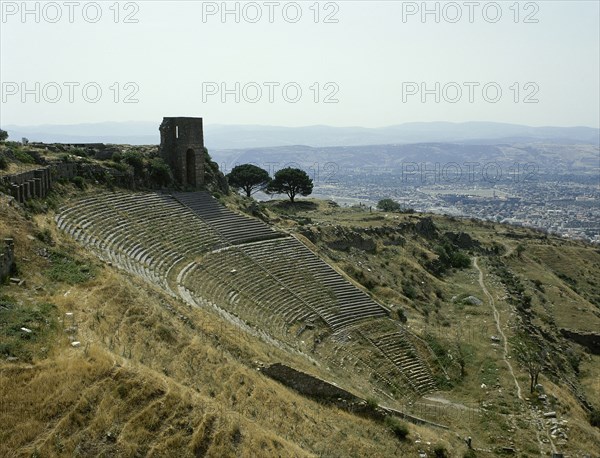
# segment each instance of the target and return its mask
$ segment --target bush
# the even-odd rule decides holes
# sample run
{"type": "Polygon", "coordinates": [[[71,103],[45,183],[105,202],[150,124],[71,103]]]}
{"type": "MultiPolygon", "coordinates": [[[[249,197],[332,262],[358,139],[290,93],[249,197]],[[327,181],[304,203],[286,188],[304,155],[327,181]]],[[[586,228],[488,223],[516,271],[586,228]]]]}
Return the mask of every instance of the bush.
{"type": "Polygon", "coordinates": [[[8,165],[8,161],[5,155],[4,154],[0,154],[0,169],[3,170],[7,169],[9,164],[8,165]]]}
{"type": "Polygon", "coordinates": [[[378,401],[374,398],[370,397],[366,399],[367,406],[372,410],[375,411],[378,407],[378,401]]]}
{"type": "Polygon", "coordinates": [[[380,200],[377,204],[377,208],[380,210],[390,212],[396,212],[401,210],[401,205],[393,200],[389,198],[388,198],[380,200]]]}
{"type": "Polygon", "coordinates": [[[162,187],[168,186],[172,182],[172,177],[170,167],[166,164],[162,158],[154,158],[149,161],[148,166],[148,172],[149,178],[152,184],[162,187]]]}
{"type": "Polygon", "coordinates": [[[589,421],[591,425],[595,427],[600,428],[600,410],[596,409],[595,409],[590,413],[589,417],[589,421]]]}
{"type": "Polygon", "coordinates": [[[26,152],[18,150],[17,149],[14,153],[15,159],[23,163],[35,164],[36,163],[35,159],[31,155],[26,152]]]}
{"type": "Polygon", "coordinates": [[[385,423],[399,440],[405,440],[409,433],[408,426],[407,428],[406,424],[394,417],[389,416],[385,418],[385,423]]]}
{"type": "Polygon", "coordinates": [[[400,322],[405,323],[407,322],[407,317],[404,310],[399,308],[396,311],[398,319],[400,322]]]}
{"type": "Polygon", "coordinates": [[[436,458],[448,458],[448,453],[446,449],[441,445],[436,445],[433,451],[436,458]]]}
{"type": "Polygon", "coordinates": [[[122,161],[123,157],[121,153],[119,152],[114,152],[111,157],[111,160],[115,162],[115,163],[119,163],[122,161]]]}
{"type": "Polygon", "coordinates": [[[144,162],[142,155],[139,152],[131,150],[124,153],[122,158],[123,162],[124,162],[133,167],[136,178],[140,178],[143,176],[144,162]]]}
{"type": "Polygon", "coordinates": [[[417,292],[413,285],[408,281],[404,280],[402,285],[402,289],[403,293],[407,298],[412,299],[414,300],[417,296],[417,292]]]}
{"type": "Polygon", "coordinates": [[[121,172],[126,172],[129,170],[129,166],[123,162],[116,162],[108,161],[110,162],[106,162],[106,166],[112,168],[121,172]]]}
{"type": "Polygon", "coordinates": [[[80,189],[83,190],[86,188],[86,183],[84,178],[80,176],[74,176],[71,181],[80,189]]]}
{"type": "Polygon", "coordinates": [[[70,151],[71,154],[79,157],[86,158],[88,157],[88,155],[84,149],[75,147],[77,148],[72,148],[70,151]]]}
{"type": "Polygon", "coordinates": [[[35,234],[36,238],[44,243],[49,245],[53,245],[54,244],[51,232],[48,228],[46,228],[41,231],[36,232],[35,234]]]}

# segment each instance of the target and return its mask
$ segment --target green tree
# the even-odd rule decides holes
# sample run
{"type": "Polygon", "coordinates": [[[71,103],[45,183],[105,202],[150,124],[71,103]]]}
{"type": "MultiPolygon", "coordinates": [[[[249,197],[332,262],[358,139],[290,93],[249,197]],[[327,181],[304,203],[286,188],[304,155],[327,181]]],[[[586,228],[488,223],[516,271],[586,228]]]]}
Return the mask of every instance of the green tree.
{"type": "Polygon", "coordinates": [[[523,339],[515,346],[515,348],[518,358],[525,367],[530,377],[530,392],[533,393],[536,385],[538,384],[538,377],[544,366],[547,353],[545,348],[540,348],[536,345],[523,339]]]}
{"type": "Polygon", "coordinates": [[[133,167],[135,176],[139,178],[143,177],[144,161],[142,156],[138,151],[131,150],[124,153],[122,157],[122,161],[133,167]]]}
{"type": "Polygon", "coordinates": [[[400,211],[401,207],[400,204],[389,198],[388,198],[380,200],[377,204],[378,209],[383,211],[390,212],[400,211]]]}
{"type": "Polygon", "coordinates": [[[243,164],[235,167],[232,170],[226,177],[230,186],[238,190],[242,189],[246,194],[247,198],[257,191],[266,189],[271,180],[267,171],[259,167],[252,164],[243,164]]]}
{"type": "Polygon", "coordinates": [[[8,132],[4,130],[0,129],[0,142],[1,142],[5,141],[8,137],[8,132]]]}
{"type": "Polygon", "coordinates": [[[172,177],[170,168],[161,157],[156,157],[149,160],[148,165],[148,172],[149,178],[153,184],[163,187],[167,186],[172,182],[172,177]]]}
{"type": "Polygon", "coordinates": [[[294,203],[295,196],[298,195],[306,196],[312,193],[313,187],[313,182],[303,170],[295,168],[284,168],[275,173],[275,177],[269,184],[267,188],[267,192],[275,194],[287,194],[290,199],[291,203],[294,203]]]}

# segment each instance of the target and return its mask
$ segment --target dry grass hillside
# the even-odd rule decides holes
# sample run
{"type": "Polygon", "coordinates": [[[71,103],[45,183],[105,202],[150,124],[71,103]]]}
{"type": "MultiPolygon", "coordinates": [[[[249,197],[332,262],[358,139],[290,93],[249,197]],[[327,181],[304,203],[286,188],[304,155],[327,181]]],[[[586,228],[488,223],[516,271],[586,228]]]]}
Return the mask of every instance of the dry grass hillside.
{"type": "MultiPolygon", "coordinates": [[[[308,354],[291,352],[244,332],[210,310],[185,304],[138,277],[100,261],[55,227],[53,206],[37,202],[22,208],[0,198],[0,236],[14,238],[18,273],[24,284],[5,283],[0,289],[0,423],[0,456],[354,456],[358,457],[413,456],[541,456],[558,450],[568,456],[600,456],[600,430],[590,424],[590,410],[600,408],[599,356],[561,336],[561,328],[584,332],[600,330],[600,253],[596,248],[513,227],[427,215],[369,213],[365,208],[340,208],[323,201],[303,201],[293,207],[279,203],[255,205],[233,195],[221,201],[232,208],[251,213],[294,235],[377,301],[385,305],[433,351],[448,377],[438,378],[438,391],[403,407],[450,429],[379,421],[311,400],[259,373],[259,366],[280,362],[336,383],[373,403],[402,408],[384,388],[374,392],[361,374],[345,374],[315,360],[308,354]],[[523,343],[544,353],[539,382],[544,388],[530,394],[526,352],[520,351],[523,343]],[[401,441],[394,432],[406,425],[409,436],[401,441]],[[468,450],[463,438],[472,436],[474,450],[468,450]]],[[[58,186],[51,199],[65,203],[80,192],[68,184],[58,186]]]]}
{"type": "Polygon", "coordinates": [[[432,448],[437,444],[460,448],[459,442],[452,433],[441,439],[438,431],[416,426],[410,428],[411,441],[399,441],[387,425],[309,400],[256,371],[261,363],[284,362],[311,373],[319,373],[306,358],[289,354],[242,332],[205,309],[193,309],[165,295],[139,279],[97,261],[56,230],[50,213],[33,215],[11,205],[2,198],[0,233],[15,238],[18,277],[25,280],[25,285],[2,285],[1,331],[2,359],[0,363],[1,402],[0,421],[3,425],[0,440],[0,456],[416,456],[418,449],[432,448]],[[32,330],[31,334],[20,330],[21,326],[32,330]],[[71,341],[82,343],[74,348],[71,341]]]}

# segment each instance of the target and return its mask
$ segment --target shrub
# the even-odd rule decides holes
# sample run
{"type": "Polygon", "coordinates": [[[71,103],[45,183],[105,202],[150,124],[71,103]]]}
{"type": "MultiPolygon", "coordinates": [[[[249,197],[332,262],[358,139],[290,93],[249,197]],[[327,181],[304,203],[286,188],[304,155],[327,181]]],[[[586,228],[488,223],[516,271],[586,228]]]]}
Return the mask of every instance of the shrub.
{"type": "Polygon", "coordinates": [[[148,166],[148,173],[150,181],[155,185],[162,187],[167,186],[171,183],[172,177],[170,167],[166,164],[162,158],[154,158],[149,161],[148,166]]]}
{"type": "Polygon", "coordinates": [[[88,155],[84,149],[75,147],[77,148],[71,148],[70,153],[72,154],[79,157],[86,158],[88,157],[88,155]]]}
{"type": "Polygon", "coordinates": [[[124,153],[122,160],[129,165],[133,167],[134,171],[134,175],[138,178],[140,178],[143,176],[144,162],[142,155],[136,151],[131,150],[124,153]]]}
{"type": "Polygon", "coordinates": [[[441,445],[436,445],[433,451],[436,458],[448,458],[448,453],[446,449],[441,445]]]}
{"type": "Polygon", "coordinates": [[[35,233],[36,238],[44,243],[49,245],[53,245],[53,239],[50,231],[47,227],[43,230],[35,233]]]}
{"type": "Polygon", "coordinates": [[[393,200],[389,198],[388,198],[380,200],[377,204],[377,208],[380,210],[390,212],[396,212],[401,210],[401,205],[393,200]]]}
{"type": "Polygon", "coordinates": [[[123,158],[122,154],[119,152],[114,152],[111,157],[111,160],[117,163],[121,162],[121,161],[123,158]]]}
{"type": "Polygon", "coordinates": [[[590,413],[589,417],[589,421],[591,425],[595,427],[600,428],[600,410],[596,409],[595,409],[590,413]]]}
{"type": "Polygon", "coordinates": [[[86,188],[86,183],[84,178],[80,176],[74,176],[71,181],[80,189],[83,190],[86,188]]]}
{"type": "Polygon", "coordinates": [[[5,155],[4,154],[0,154],[0,169],[3,170],[7,169],[8,167],[8,161],[5,155]]]}
{"type": "Polygon", "coordinates": [[[405,423],[402,422],[398,419],[394,417],[389,416],[385,418],[385,423],[399,440],[404,440],[408,437],[409,432],[408,428],[405,423]]]}
{"type": "Polygon", "coordinates": [[[407,322],[407,317],[404,310],[399,308],[396,311],[398,319],[400,322],[405,323],[407,322]]]}
{"type": "Polygon", "coordinates": [[[26,152],[20,150],[16,150],[14,153],[15,159],[23,163],[35,164],[35,159],[31,155],[26,152]]]}
{"type": "Polygon", "coordinates": [[[42,200],[36,199],[29,199],[24,204],[26,209],[31,212],[35,214],[39,214],[46,213],[47,209],[47,207],[42,200]]]}
{"type": "Polygon", "coordinates": [[[374,398],[370,397],[366,399],[366,401],[368,408],[374,411],[378,408],[378,401],[374,398]]]}
{"type": "Polygon", "coordinates": [[[415,299],[417,295],[417,291],[416,290],[410,282],[406,281],[404,281],[402,285],[402,289],[403,293],[407,298],[411,299],[415,299]]]}

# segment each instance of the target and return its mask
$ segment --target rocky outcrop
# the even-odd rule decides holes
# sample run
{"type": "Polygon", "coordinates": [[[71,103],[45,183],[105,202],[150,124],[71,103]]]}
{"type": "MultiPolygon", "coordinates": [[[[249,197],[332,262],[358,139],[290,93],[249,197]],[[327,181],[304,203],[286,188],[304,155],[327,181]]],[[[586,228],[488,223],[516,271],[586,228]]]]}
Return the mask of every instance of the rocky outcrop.
{"type": "Polygon", "coordinates": [[[372,239],[364,237],[351,229],[341,228],[336,229],[336,238],[328,243],[327,241],[327,246],[332,249],[340,251],[347,251],[351,248],[354,248],[371,253],[376,252],[376,243],[372,239]]]}
{"type": "Polygon", "coordinates": [[[445,232],[444,234],[445,238],[458,248],[468,250],[481,248],[480,242],[478,240],[474,239],[468,234],[464,232],[457,232],[459,233],[451,232],[445,232]]]}
{"type": "Polygon", "coordinates": [[[572,341],[589,349],[591,353],[598,355],[600,354],[600,334],[589,332],[574,331],[567,329],[560,329],[561,334],[566,338],[572,341]]]}
{"type": "Polygon", "coordinates": [[[358,403],[363,400],[353,394],[330,383],[294,369],[281,363],[277,363],[267,367],[261,368],[261,372],[285,385],[290,387],[302,394],[321,400],[341,402],[341,401],[358,403]]]}

